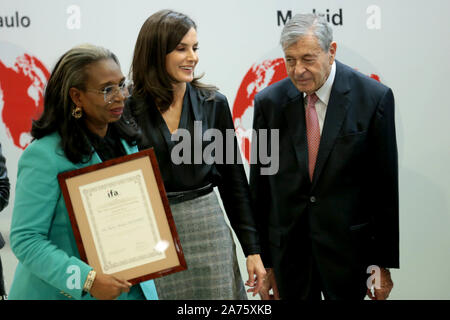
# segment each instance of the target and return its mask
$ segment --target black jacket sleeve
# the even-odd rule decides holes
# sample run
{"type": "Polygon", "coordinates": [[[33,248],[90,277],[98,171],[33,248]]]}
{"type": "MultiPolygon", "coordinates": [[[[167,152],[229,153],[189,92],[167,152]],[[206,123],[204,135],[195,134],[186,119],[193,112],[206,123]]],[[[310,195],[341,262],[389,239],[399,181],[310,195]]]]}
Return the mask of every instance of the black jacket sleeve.
{"type": "Polygon", "coordinates": [[[271,268],[273,265],[270,254],[268,229],[269,223],[269,213],[271,206],[271,200],[269,180],[267,175],[261,175],[261,170],[263,167],[257,154],[260,128],[267,131],[268,127],[263,115],[260,105],[257,98],[255,98],[254,103],[253,129],[255,134],[252,139],[252,150],[251,155],[255,157],[250,166],[250,187],[251,197],[254,209],[255,219],[260,239],[261,249],[261,257],[266,268],[271,268]]]}
{"type": "Polygon", "coordinates": [[[245,256],[260,253],[259,237],[257,231],[256,226],[252,212],[250,193],[247,178],[243,166],[238,143],[234,131],[234,127],[230,111],[227,100],[223,97],[223,101],[219,100],[216,104],[217,109],[216,123],[222,132],[224,138],[232,132],[233,132],[233,139],[224,139],[223,164],[216,164],[216,167],[222,177],[221,182],[218,186],[219,191],[226,213],[243,249],[245,256]],[[230,160],[230,152],[234,153],[232,163],[227,163],[226,159],[230,160]]]}
{"type": "Polygon", "coordinates": [[[372,182],[373,194],[377,194],[377,201],[373,203],[372,214],[375,247],[374,258],[374,262],[381,267],[395,268],[399,268],[399,202],[398,179],[398,156],[396,140],[394,105],[395,107],[394,97],[392,92],[389,88],[381,99],[377,107],[376,113],[371,124],[372,162],[373,173],[372,178],[372,182]]]}
{"type": "Polygon", "coordinates": [[[5,158],[2,153],[1,146],[0,144],[0,211],[2,211],[8,204],[10,192],[10,185],[9,180],[7,175],[6,162],[5,158]]]}

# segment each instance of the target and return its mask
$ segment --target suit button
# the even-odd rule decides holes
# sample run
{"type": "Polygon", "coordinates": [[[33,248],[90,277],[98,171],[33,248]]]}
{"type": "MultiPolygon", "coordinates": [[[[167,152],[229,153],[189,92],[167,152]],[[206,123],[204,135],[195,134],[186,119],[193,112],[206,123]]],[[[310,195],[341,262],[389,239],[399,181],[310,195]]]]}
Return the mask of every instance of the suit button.
{"type": "Polygon", "coordinates": [[[316,203],[317,200],[315,196],[311,196],[310,198],[310,202],[312,203],[316,203]]]}

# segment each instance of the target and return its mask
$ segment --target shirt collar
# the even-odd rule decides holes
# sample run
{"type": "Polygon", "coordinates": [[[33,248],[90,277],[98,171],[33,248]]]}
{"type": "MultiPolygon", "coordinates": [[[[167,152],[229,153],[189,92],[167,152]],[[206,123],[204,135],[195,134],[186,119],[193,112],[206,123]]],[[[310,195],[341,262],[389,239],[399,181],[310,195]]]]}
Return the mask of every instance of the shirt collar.
{"type": "MultiPolygon", "coordinates": [[[[329,75],[325,83],[315,92],[319,99],[327,106],[330,98],[331,92],[335,77],[336,71],[336,64],[334,61],[329,75]]],[[[304,96],[306,96],[306,93],[304,93],[304,96]]]]}

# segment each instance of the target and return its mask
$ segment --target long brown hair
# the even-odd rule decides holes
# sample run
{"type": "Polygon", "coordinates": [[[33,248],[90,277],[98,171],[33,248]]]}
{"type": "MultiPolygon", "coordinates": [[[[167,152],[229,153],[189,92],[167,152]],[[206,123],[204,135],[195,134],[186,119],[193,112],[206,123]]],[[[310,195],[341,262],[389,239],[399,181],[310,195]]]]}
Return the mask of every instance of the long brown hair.
{"type": "MultiPolygon", "coordinates": [[[[172,52],[191,28],[197,29],[195,22],[186,15],[170,10],[161,10],[150,16],[145,22],[141,28],[136,42],[130,74],[134,84],[133,91],[133,96],[148,100],[152,100],[161,112],[166,111],[173,102],[173,83],[166,70],[166,55],[172,52]]],[[[203,75],[194,78],[191,85],[199,89],[207,98],[212,98],[217,90],[215,86],[202,84],[199,80],[203,75]]]]}

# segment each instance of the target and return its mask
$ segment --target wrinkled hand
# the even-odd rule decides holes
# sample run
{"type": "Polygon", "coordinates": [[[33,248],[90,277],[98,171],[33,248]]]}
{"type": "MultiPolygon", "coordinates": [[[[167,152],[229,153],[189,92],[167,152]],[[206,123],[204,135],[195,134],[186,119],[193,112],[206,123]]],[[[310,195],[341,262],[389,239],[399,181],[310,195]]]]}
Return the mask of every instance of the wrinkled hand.
{"type": "Polygon", "coordinates": [[[265,278],[264,279],[262,287],[259,293],[262,300],[280,300],[279,293],[276,282],[275,275],[273,271],[273,269],[269,268],[265,270],[267,273],[265,278]],[[273,290],[273,294],[269,294],[271,289],[273,290]]]}
{"type": "Polygon", "coordinates": [[[264,278],[267,274],[262,261],[259,254],[255,254],[253,255],[249,255],[246,262],[249,278],[245,285],[251,287],[246,292],[253,292],[254,297],[260,290],[263,284],[264,278]]]}
{"type": "Polygon", "coordinates": [[[367,288],[367,293],[368,297],[372,300],[385,300],[388,298],[391,291],[393,287],[393,280],[392,282],[390,271],[383,268],[381,268],[380,277],[380,288],[378,288],[374,287],[374,295],[369,288],[368,290],[367,288]]]}
{"type": "Polygon", "coordinates": [[[119,296],[124,292],[129,292],[132,284],[125,280],[122,280],[114,276],[105,274],[101,274],[97,273],[94,281],[90,290],[90,294],[97,299],[102,300],[111,300],[115,299],[119,296]]]}

